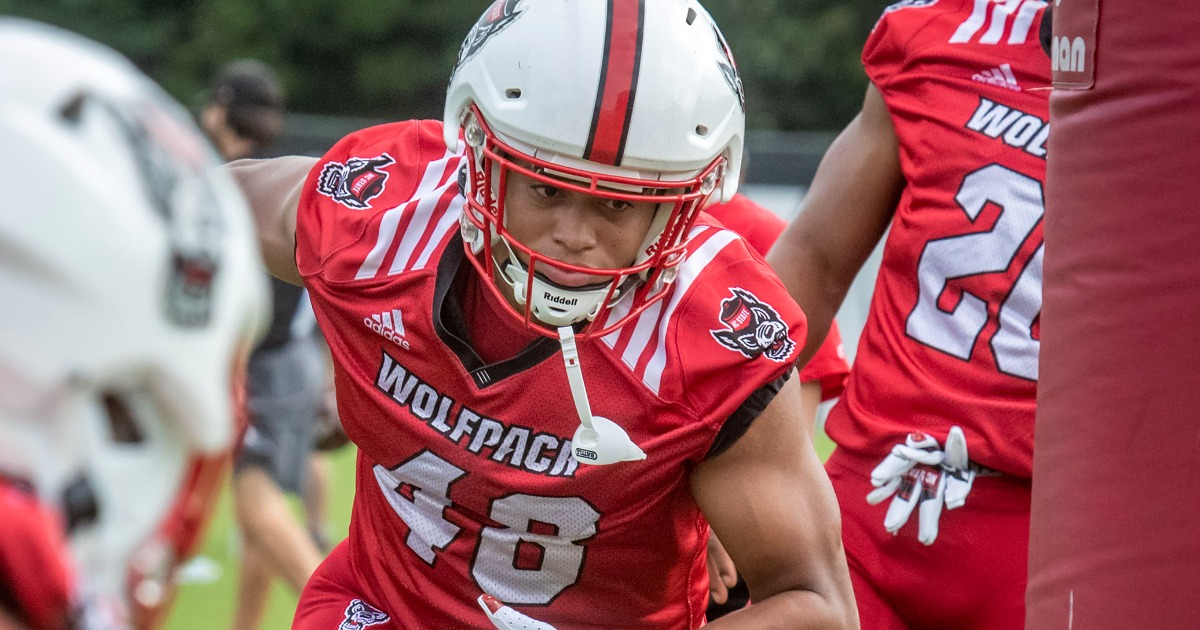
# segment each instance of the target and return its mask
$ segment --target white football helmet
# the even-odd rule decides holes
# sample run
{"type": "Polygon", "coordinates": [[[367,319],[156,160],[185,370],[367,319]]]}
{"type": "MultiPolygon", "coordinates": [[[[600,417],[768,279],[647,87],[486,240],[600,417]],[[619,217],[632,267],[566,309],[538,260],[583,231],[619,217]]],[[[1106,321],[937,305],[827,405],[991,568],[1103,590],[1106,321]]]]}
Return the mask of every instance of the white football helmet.
{"type": "Polygon", "coordinates": [[[29,21],[0,17],[0,314],[0,475],[21,482],[63,515],[89,615],[101,615],[107,624],[152,628],[161,604],[169,600],[172,566],[190,552],[220,486],[235,425],[234,384],[264,319],[269,296],[249,214],[234,184],[183,109],[117,53],[76,35],[29,21]]]}
{"type": "Polygon", "coordinates": [[[460,223],[468,257],[494,291],[493,270],[512,287],[527,327],[557,338],[556,327],[594,320],[582,336],[607,334],[662,297],[682,260],[689,228],[711,196],[727,202],[736,192],[741,167],[745,119],[742,85],[729,48],[709,14],[696,0],[497,0],[483,15],[463,43],[450,83],[444,115],[445,140],[452,149],[463,139],[470,171],[462,182],[467,203],[460,223]],[[601,270],[580,268],[536,253],[507,233],[503,199],[510,170],[564,189],[632,202],[651,201],[659,207],[636,260],[627,268],[601,270]],[[584,288],[559,287],[537,271],[544,266],[608,277],[606,281],[584,288]],[[619,301],[641,294],[634,307],[611,318],[605,314],[619,301]],[[527,270],[513,252],[520,252],[530,261],[527,270]]]}

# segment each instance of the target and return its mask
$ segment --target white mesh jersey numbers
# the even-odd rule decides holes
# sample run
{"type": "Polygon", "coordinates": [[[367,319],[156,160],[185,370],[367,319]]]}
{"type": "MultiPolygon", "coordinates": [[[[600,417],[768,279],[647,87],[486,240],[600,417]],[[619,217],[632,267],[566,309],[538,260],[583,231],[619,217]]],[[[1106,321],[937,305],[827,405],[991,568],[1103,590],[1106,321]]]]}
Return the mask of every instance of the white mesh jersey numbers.
{"type": "Polygon", "coordinates": [[[492,503],[491,517],[506,526],[502,528],[485,528],[482,532],[471,574],[483,590],[506,602],[518,604],[545,604],[578,580],[585,554],[585,547],[577,543],[594,535],[600,514],[579,497],[544,497],[519,494],[498,499],[492,503]],[[541,559],[537,569],[519,569],[514,562],[521,544],[537,545],[541,550],[541,559]],[[531,533],[535,521],[549,525],[558,530],[556,535],[531,533]]]}
{"type": "Polygon", "coordinates": [[[974,0],[973,10],[969,17],[961,23],[949,40],[951,44],[977,43],[994,45],[1000,43],[1007,30],[1008,36],[1005,40],[1008,45],[1020,45],[1025,43],[1033,26],[1034,20],[1038,11],[1048,4],[1042,0],[974,0]]]}
{"type": "MultiPolygon", "coordinates": [[[[579,579],[585,557],[585,548],[581,542],[596,534],[600,513],[580,497],[547,497],[522,494],[512,494],[492,501],[489,517],[504,526],[482,528],[471,570],[472,577],[481,590],[511,604],[546,604],[579,579]],[[535,567],[520,568],[517,555],[524,545],[532,545],[539,557],[535,567]],[[551,533],[533,531],[539,524],[551,533]]],[[[411,530],[405,542],[426,564],[434,565],[439,551],[451,543],[462,529],[446,519],[445,511],[451,504],[450,487],[468,473],[428,451],[424,451],[393,469],[375,465],[374,474],[390,505],[411,530]]]]}
{"type": "MultiPolygon", "coordinates": [[[[964,291],[958,304],[950,311],[939,309],[938,302],[949,280],[1005,271],[1044,215],[1043,188],[1038,180],[993,163],[964,177],[955,200],[971,220],[975,221],[989,202],[1000,207],[1001,211],[992,230],[933,240],[926,244],[918,264],[919,299],[906,322],[906,333],[917,341],[964,360],[969,360],[977,339],[988,321],[988,305],[985,299],[964,291]]],[[[1040,341],[1033,337],[1032,328],[1041,308],[1043,245],[1039,244],[999,308],[999,328],[990,343],[997,367],[1004,373],[1030,380],[1037,380],[1037,364],[1040,341]]]]}
{"type": "Polygon", "coordinates": [[[391,471],[377,464],[373,471],[385,496],[396,513],[408,524],[410,530],[405,543],[426,562],[432,565],[436,559],[436,551],[442,549],[453,541],[461,529],[445,518],[445,511],[451,504],[449,497],[449,487],[467,473],[426,450],[391,471]],[[411,489],[411,499],[403,492],[406,487],[411,489]]]}

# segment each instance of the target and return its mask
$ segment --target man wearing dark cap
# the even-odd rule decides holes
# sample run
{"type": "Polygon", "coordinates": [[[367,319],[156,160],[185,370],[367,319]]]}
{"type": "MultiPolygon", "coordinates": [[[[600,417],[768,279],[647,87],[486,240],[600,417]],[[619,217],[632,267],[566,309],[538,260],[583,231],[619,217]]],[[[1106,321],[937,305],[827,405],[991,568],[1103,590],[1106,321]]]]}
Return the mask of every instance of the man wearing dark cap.
{"type": "Polygon", "coordinates": [[[224,158],[230,160],[257,156],[273,144],[283,129],[284,93],[279,79],[268,66],[256,60],[243,59],[233,61],[224,66],[213,83],[201,114],[202,126],[224,158]]]}
{"type": "MultiPolygon", "coordinates": [[[[272,279],[274,309],[270,330],[249,359],[246,407],[250,423],[236,461],[233,482],[236,517],[242,534],[243,545],[234,628],[250,629],[260,627],[270,589],[271,576],[278,576],[298,593],[325,555],[312,535],[297,521],[284,497],[286,491],[303,497],[328,372],[308,297],[301,287],[272,279]]],[[[278,77],[262,62],[247,59],[230,62],[218,73],[200,114],[201,125],[225,160],[270,157],[275,140],[283,129],[284,93],[278,77]]]]}

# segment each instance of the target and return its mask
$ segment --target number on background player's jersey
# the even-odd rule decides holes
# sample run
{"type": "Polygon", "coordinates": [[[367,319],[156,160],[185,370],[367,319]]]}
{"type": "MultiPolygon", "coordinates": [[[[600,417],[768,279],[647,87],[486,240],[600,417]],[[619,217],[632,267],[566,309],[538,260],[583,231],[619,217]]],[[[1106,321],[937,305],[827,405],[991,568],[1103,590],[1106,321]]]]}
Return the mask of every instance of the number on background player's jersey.
{"type": "Polygon", "coordinates": [[[965,175],[955,199],[960,209],[975,223],[988,203],[1000,207],[999,214],[990,230],[937,239],[926,243],[918,264],[917,277],[920,289],[918,301],[907,319],[906,332],[912,338],[960,359],[969,360],[978,339],[989,320],[989,298],[1001,301],[998,311],[999,325],[989,344],[996,366],[1001,372],[1032,380],[1037,379],[1037,361],[1040,342],[1034,335],[1034,323],[1041,310],[1042,246],[1040,240],[1034,254],[1027,259],[1015,283],[1006,291],[1003,287],[993,296],[977,296],[963,289],[957,304],[945,310],[940,301],[950,280],[1006,271],[1013,263],[1019,248],[1031,235],[1044,215],[1043,188],[1038,180],[997,164],[993,164],[965,175]]]}

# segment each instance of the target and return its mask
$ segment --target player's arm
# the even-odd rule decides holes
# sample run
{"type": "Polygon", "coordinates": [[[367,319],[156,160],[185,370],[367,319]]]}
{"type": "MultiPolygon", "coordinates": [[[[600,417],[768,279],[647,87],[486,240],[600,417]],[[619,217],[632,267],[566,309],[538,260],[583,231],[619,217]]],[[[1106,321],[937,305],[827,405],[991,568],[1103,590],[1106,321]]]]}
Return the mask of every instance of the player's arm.
{"type": "Polygon", "coordinates": [[[898,141],[882,96],[874,86],[869,84],[861,111],[838,136],[824,156],[799,212],[770,250],[766,258],[808,317],[808,334],[805,347],[797,360],[803,366],[819,348],[854,278],[888,226],[904,183],[899,162],[898,141]]]}
{"type": "MultiPolygon", "coordinates": [[[[737,571],[735,565],[715,534],[710,534],[708,545],[707,567],[710,581],[709,592],[715,603],[723,604],[727,601],[729,589],[737,583],[737,571]]],[[[821,401],[822,391],[819,381],[801,382],[801,406],[800,417],[802,424],[809,432],[810,441],[815,433],[817,409],[821,401]]]]}
{"type": "Polygon", "coordinates": [[[799,382],[792,378],[734,445],[698,465],[691,475],[691,487],[696,500],[747,583],[754,605],[710,623],[709,628],[858,628],[857,612],[842,542],[840,517],[833,489],[800,420],[801,396],[799,382]]]}
{"type": "Polygon", "coordinates": [[[308,173],[318,160],[314,157],[287,156],[263,160],[246,159],[234,161],[227,166],[241,188],[253,215],[265,264],[270,273],[281,280],[298,285],[303,284],[295,259],[295,240],[296,218],[301,192],[308,173]]]}

